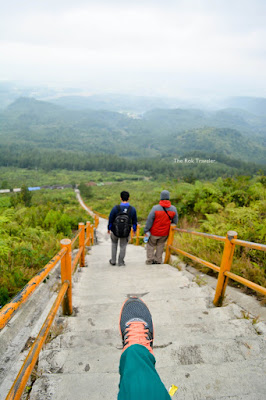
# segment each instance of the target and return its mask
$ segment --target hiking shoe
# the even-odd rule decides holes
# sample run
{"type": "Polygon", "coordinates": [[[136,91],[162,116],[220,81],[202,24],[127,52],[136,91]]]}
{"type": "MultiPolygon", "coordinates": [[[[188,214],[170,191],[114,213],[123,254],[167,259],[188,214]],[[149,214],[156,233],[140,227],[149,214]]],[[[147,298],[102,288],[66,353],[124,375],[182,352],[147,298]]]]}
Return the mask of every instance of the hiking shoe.
{"type": "Polygon", "coordinates": [[[114,264],[110,258],[109,263],[113,266],[117,265],[116,264],[115,262],[114,264]]]}
{"type": "Polygon", "coordinates": [[[153,264],[160,264],[162,263],[154,260],[152,263],[153,264]]]}
{"type": "Polygon", "coordinates": [[[147,260],[146,259],[146,263],[145,261],[146,265],[152,265],[153,263],[153,261],[147,260]]]}
{"type": "Polygon", "coordinates": [[[152,318],[151,314],[148,308],[142,300],[136,297],[133,297],[126,300],[123,305],[120,314],[120,319],[119,323],[120,331],[122,338],[123,347],[123,351],[133,344],[137,344],[145,346],[153,355],[153,349],[152,351],[153,343],[154,333],[152,318]]]}

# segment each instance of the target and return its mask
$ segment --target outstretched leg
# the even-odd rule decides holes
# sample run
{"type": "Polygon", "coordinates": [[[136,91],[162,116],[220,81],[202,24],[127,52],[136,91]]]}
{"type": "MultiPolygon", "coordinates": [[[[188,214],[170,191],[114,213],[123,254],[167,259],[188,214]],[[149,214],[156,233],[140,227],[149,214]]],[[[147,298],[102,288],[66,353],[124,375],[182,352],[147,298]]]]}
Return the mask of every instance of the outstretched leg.
{"type": "Polygon", "coordinates": [[[120,382],[119,387],[118,400],[142,400],[146,399],[159,400],[169,400],[170,396],[162,382],[155,368],[156,361],[152,351],[153,341],[153,327],[152,318],[148,308],[142,300],[137,298],[129,298],[123,305],[120,316],[120,329],[122,337],[124,349],[120,361],[119,371],[120,373],[120,382]]]}

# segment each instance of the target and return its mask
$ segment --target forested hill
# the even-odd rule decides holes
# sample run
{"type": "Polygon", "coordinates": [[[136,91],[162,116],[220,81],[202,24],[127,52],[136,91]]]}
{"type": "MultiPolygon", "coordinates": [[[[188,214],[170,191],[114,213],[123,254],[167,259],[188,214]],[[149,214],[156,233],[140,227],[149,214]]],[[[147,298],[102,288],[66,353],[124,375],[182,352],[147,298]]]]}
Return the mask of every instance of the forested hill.
{"type": "Polygon", "coordinates": [[[10,156],[7,164],[11,165],[16,158],[11,155],[16,153],[17,159],[26,151],[33,153],[53,150],[58,152],[69,151],[89,156],[100,154],[106,154],[133,159],[140,158],[150,158],[164,160],[168,162],[193,154],[214,158],[227,166],[234,160],[239,160],[244,162],[262,164],[266,164],[264,139],[266,135],[266,124],[264,118],[234,110],[225,110],[213,113],[207,113],[200,110],[155,110],[148,112],[141,118],[133,118],[118,112],[90,110],[68,110],[60,106],[30,98],[20,98],[0,113],[0,131],[1,165],[6,165],[8,151],[10,156]]]}
{"type": "Polygon", "coordinates": [[[179,131],[196,128],[214,127],[219,128],[229,128],[237,130],[243,135],[252,138],[256,138],[260,141],[266,138],[266,114],[263,116],[259,116],[243,110],[241,109],[227,108],[217,111],[206,111],[195,109],[167,109],[169,110],[161,109],[155,109],[144,114],[144,119],[153,123],[156,123],[159,129],[173,129],[179,131]]]}

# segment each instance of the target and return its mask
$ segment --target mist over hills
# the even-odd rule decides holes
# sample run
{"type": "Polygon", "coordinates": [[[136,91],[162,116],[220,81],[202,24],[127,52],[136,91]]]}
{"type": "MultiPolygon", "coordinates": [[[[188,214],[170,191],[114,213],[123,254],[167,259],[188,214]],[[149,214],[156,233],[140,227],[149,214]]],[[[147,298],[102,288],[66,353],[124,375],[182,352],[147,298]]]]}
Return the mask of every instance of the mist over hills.
{"type": "Polygon", "coordinates": [[[148,111],[155,109],[199,109],[207,111],[219,111],[225,109],[231,109],[231,112],[239,116],[244,112],[249,113],[254,116],[266,117],[266,98],[248,97],[232,97],[225,99],[190,99],[157,97],[111,94],[105,94],[103,95],[79,96],[75,95],[71,96],[61,96],[48,100],[53,103],[64,107],[70,109],[84,110],[85,109],[105,110],[121,112],[133,112],[143,114],[148,111]]]}
{"type": "Polygon", "coordinates": [[[243,110],[226,108],[216,111],[207,111],[196,109],[178,109],[164,110],[160,109],[152,110],[144,114],[143,118],[148,121],[156,121],[158,129],[173,129],[180,131],[187,129],[211,127],[236,129],[242,134],[248,137],[261,141],[265,140],[266,134],[266,116],[258,116],[243,110]]]}
{"type": "Polygon", "coordinates": [[[198,109],[208,111],[216,111],[224,109],[237,109],[237,112],[245,111],[258,116],[266,117],[266,98],[260,97],[236,96],[225,98],[221,97],[218,92],[216,97],[210,96],[203,98],[191,98],[156,96],[139,95],[112,93],[95,94],[91,93],[85,88],[58,88],[42,85],[28,86],[18,82],[6,81],[0,81],[0,109],[4,109],[9,105],[21,97],[31,97],[36,99],[50,102],[72,110],[82,110],[86,109],[103,110],[144,114],[146,112],[155,109],[198,109]]]}
{"type": "Polygon", "coordinates": [[[140,118],[136,119],[122,113],[99,110],[72,110],[47,102],[39,101],[32,98],[19,98],[0,113],[0,145],[2,149],[8,148],[11,152],[14,147],[17,152],[37,149],[73,151],[90,155],[105,154],[130,158],[156,158],[171,162],[176,158],[183,157],[191,153],[223,159],[223,163],[230,165],[230,160],[239,160],[243,162],[266,164],[264,143],[266,134],[265,118],[241,111],[228,109],[215,112],[208,112],[200,110],[168,109],[153,110],[146,113],[140,118]]]}
{"type": "Polygon", "coordinates": [[[239,97],[232,97],[225,100],[220,103],[222,106],[224,102],[225,107],[241,109],[247,111],[256,115],[264,116],[265,118],[266,114],[266,98],[256,97],[243,97],[237,96],[239,97]]]}

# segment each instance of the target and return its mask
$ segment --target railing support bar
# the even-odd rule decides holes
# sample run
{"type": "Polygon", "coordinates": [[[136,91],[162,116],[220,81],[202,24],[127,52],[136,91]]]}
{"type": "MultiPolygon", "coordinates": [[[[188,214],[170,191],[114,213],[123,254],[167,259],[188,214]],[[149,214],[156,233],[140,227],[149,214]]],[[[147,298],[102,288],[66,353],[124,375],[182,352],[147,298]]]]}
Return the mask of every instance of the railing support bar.
{"type": "Polygon", "coordinates": [[[226,287],[228,282],[228,278],[225,274],[226,271],[230,271],[234,254],[235,244],[231,242],[232,240],[237,238],[237,232],[233,231],[228,231],[227,234],[222,257],[216,290],[216,291],[213,303],[217,306],[221,306],[224,298],[226,287]]]}
{"type": "Polygon", "coordinates": [[[71,315],[73,310],[72,305],[72,269],[71,248],[71,240],[67,239],[62,239],[60,243],[61,247],[62,248],[66,248],[67,251],[64,257],[62,258],[61,263],[61,278],[62,284],[66,281],[70,282],[69,283],[68,289],[65,296],[62,304],[63,312],[64,315],[71,315]]]}

